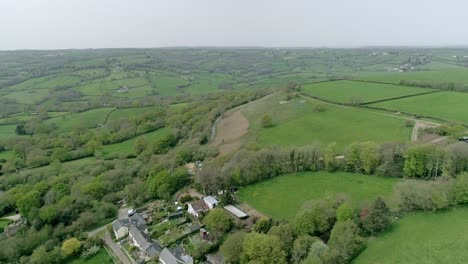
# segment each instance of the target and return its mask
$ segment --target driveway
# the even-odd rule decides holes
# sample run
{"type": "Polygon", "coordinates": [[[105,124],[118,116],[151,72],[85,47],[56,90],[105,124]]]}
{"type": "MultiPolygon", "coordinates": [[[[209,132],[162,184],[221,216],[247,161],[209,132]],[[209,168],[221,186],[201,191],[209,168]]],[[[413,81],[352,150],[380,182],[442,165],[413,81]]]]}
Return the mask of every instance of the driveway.
{"type": "Polygon", "coordinates": [[[4,219],[8,219],[13,221],[15,222],[21,219],[21,215],[20,214],[16,214],[14,215],[3,217],[4,219]]]}
{"type": "Polygon", "coordinates": [[[106,232],[104,238],[104,242],[112,252],[114,256],[115,256],[119,259],[119,263],[126,264],[133,264],[133,263],[128,257],[119,245],[113,241],[109,232],[106,232]]]}

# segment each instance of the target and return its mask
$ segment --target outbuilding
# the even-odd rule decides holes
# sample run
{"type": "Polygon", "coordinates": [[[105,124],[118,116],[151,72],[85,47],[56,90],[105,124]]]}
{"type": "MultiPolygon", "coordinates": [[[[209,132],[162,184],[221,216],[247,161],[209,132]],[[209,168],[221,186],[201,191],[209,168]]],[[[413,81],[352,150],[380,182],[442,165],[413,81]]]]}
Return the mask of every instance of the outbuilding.
{"type": "Polygon", "coordinates": [[[211,196],[205,196],[203,199],[208,207],[209,207],[210,210],[214,208],[218,205],[219,202],[218,201],[215,197],[211,196]]]}

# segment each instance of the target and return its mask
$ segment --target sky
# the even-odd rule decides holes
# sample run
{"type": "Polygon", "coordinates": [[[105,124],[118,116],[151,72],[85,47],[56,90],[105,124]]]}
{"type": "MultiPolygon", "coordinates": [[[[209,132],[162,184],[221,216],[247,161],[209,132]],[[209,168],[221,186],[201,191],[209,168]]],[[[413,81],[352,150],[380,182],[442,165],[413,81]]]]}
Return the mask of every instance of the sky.
{"type": "Polygon", "coordinates": [[[468,46],[468,1],[464,0],[309,0],[0,0],[0,50],[31,49],[110,48],[139,48],[189,46],[253,46],[276,47],[350,47],[375,46],[468,46]]]}

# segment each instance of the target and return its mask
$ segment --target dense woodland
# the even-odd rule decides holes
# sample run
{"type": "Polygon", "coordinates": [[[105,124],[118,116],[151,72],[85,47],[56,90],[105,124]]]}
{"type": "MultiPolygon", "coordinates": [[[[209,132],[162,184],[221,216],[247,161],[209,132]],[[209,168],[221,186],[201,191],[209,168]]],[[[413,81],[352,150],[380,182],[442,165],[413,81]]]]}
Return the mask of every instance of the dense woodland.
{"type": "MultiPolygon", "coordinates": [[[[218,149],[210,143],[216,120],[229,110],[280,91],[298,99],[303,84],[336,79],[361,79],[368,74],[381,74],[385,69],[410,64],[415,72],[428,70],[440,64],[458,69],[468,66],[468,58],[453,55],[461,52],[456,49],[376,49],[357,49],[181,49],[22,51],[0,52],[0,217],[18,211],[27,220],[13,236],[0,235],[0,263],[61,263],[79,255],[94,251],[103,241],[87,237],[87,232],[110,222],[116,217],[119,201],[123,200],[136,207],[155,199],[173,200],[176,192],[188,185],[206,194],[216,194],[220,190],[231,190],[289,173],[307,171],[341,171],[408,179],[397,186],[391,199],[377,198],[371,205],[361,208],[353,207],[346,196],[332,197],[307,202],[293,221],[280,221],[270,218],[258,219],[250,233],[232,223],[222,210],[211,211],[202,221],[216,236],[216,246],[208,248],[200,248],[195,256],[197,261],[203,260],[205,253],[219,250],[229,263],[348,263],[365,248],[366,239],[390,228],[395,217],[414,211],[435,211],[468,204],[468,144],[454,141],[466,131],[465,123],[449,123],[430,132],[449,137],[452,143],[445,145],[429,144],[356,142],[341,150],[335,144],[294,147],[266,146],[250,142],[238,150],[221,156],[218,149]],[[108,153],[106,148],[134,139],[129,151],[108,153]],[[188,173],[184,164],[201,160],[204,167],[193,176],[188,173]],[[151,138],[152,133],[160,133],[159,137],[151,138]],[[78,242],[80,250],[74,250],[78,242]]],[[[394,82],[406,86],[428,87],[433,89],[466,92],[468,85],[464,79],[452,80],[398,80],[394,82]]],[[[264,115],[260,127],[267,128],[275,126],[274,116],[264,115]]],[[[227,205],[237,198],[229,192],[222,198],[227,205]]],[[[320,106],[316,112],[326,111],[326,107],[320,106]]]]}

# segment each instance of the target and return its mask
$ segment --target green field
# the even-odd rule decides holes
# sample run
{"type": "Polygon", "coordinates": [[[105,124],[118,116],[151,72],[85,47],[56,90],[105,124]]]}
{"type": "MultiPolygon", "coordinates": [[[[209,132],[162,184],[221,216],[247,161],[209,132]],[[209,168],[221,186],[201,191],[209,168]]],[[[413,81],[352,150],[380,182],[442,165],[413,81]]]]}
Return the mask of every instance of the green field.
{"type": "Polygon", "coordinates": [[[300,146],[317,143],[323,146],[336,142],[341,150],[353,142],[372,141],[379,143],[388,142],[402,142],[409,141],[412,127],[405,127],[405,120],[374,113],[363,109],[325,104],[313,99],[297,98],[292,101],[282,104],[278,103],[284,99],[282,94],[277,94],[267,99],[257,102],[244,109],[243,113],[250,122],[250,138],[262,145],[300,146]],[[260,126],[260,119],[265,114],[269,114],[273,119],[274,127],[264,128],[260,126]],[[316,106],[322,106],[325,111],[321,112],[316,111],[316,106]]]}
{"type": "Polygon", "coordinates": [[[335,81],[304,85],[302,89],[306,94],[330,101],[334,102],[350,104],[355,103],[365,103],[385,99],[428,92],[433,90],[428,89],[395,85],[370,83],[342,80],[344,81],[335,81]]]}
{"type": "Polygon", "coordinates": [[[50,92],[50,90],[46,89],[36,89],[32,90],[27,90],[15,91],[8,94],[2,97],[7,98],[13,100],[20,104],[33,104],[37,103],[46,97],[50,92]]]}
{"type": "Polygon", "coordinates": [[[71,260],[66,262],[68,264],[113,264],[114,262],[104,248],[101,248],[96,255],[86,259],[80,258],[75,258],[71,260]]]}
{"type": "Polygon", "coordinates": [[[104,124],[107,116],[113,108],[100,108],[87,111],[54,118],[48,119],[44,122],[56,124],[58,128],[58,131],[63,132],[72,130],[78,128],[89,128],[96,127],[100,124],[104,124]]]}
{"type": "Polygon", "coordinates": [[[467,111],[468,107],[468,93],[448,92],[440,92],[438,93],[430,94],[382,102],[370,105],[373,106],[380,107],[391,110],[400,111],[426,116],[444,119],[446,120],[468,124],[468,116],[467,111]]]}
{"type": "Polygon", "coordinates": [[[4,232],[2,231],[13,221],[6,219],[0,219],[0,234],[4,232]]]}
{"type": "Polygon", "coordinates": [[[332,173],[322,171],[320,172],[307,172],[290,174],[281,176],[248,186],[240,189],[239,194],[240,200],[249,204],[259,211],[277,219],[292,219],[306,201],[320,199],[329,196],[333,196],[340,193],[344,193],[348,195],[356,205],[372,200],[379,196],[386,196],[392,194],[394,185],[400,180],[393,178],[382,178],[382,177],[340,172],[332,173]]]}
{"type": "Polygon", "coordinates": [[[75,87],[74,89],[78,91],[85,96],[101,96],[119,89],[120,86],[118,84],[108,81],[102,81],[100,82],[95,82],[75,87]]]}
{"type": "Polygon", "coordinates": [[[187,85],[190,83],[189,82],[180,77],[169,76],[153,75],[149,77],[151,84],[151,85],[160,96],[173,96],[181,94],[182,90],[176,89],[181,86],[187,85]]]}
{"type": "Polygon", "coordinates": [[[423,263],[427,264],[438,263],[466,263],[468,259],[468,230],[467,226],[468,212],[468,208],[455,208],[445,212],[433,213],[416,213],[405,216],[394,224],[391,230],[369,241],[366,250],[361,253],[353,263],[358,264],[390,264],[423,263]]]}
{"type": "Polygon", "coordinates": [[[436,70],[434,71],[427,71],[405,72],[401,73],[397,72],[384,73],[366,74],[359,75],[357,78],[358,79],[394,83],[400,83],[401,80],[412,81],[426,82],[431,83],[452,82],[459,83],[468,84],[468,70],[436,70]]]}
{"type": "Polygon", "coordinates": [[[0,125],[0,140],[4,140],[12,137],[17,136],[15,132],[16,126],[17,125],[0,125]]]}
{"type": "Polygon", "coordinates": [[[155,131],[124,141],[120,143],[113,144],[104,146],[102,150],[105,158],[113,157],[128,156],[134,154],[134,145],[136,140],[140,137],[144,137],[150,142],[152,142],[169,134],[170,130],[169,128],[162,128],[155,131]]]}
{"type": "Polygon", "coordinates": [[[13,151],[3,151],[1,152],[0,153],[0,160],[4,159],[7,160],[13,157],[14,157],[14,155],[13,151]]]}
{"type": "Polygon", "coordinates": [[[113,111],[112,112],[109,116],[108,120],[106,121],[112,121],[124,118],[137,117],[141,114],[147,111],[158,108],[159,107],[142,107],[140,108],[127,108],[117,109],[113,111]]]}

